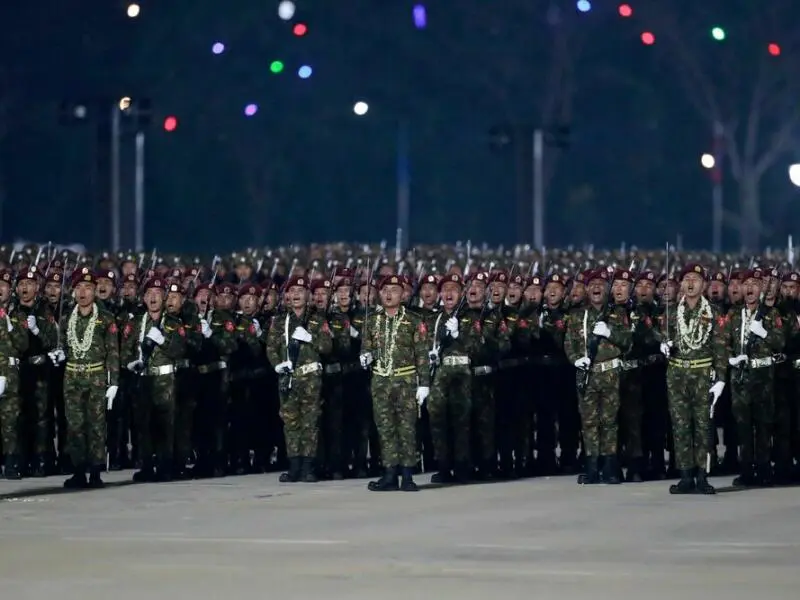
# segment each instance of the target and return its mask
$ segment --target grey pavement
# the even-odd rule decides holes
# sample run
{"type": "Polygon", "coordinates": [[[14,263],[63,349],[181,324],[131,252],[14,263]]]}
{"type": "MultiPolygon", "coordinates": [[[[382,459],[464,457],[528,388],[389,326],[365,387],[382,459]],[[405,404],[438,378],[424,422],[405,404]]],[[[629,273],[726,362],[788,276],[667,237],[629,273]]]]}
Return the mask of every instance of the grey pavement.
{"type": "MultiPolygon", "coordinates": [[[[800,599],[800,488],[730,491],[712,497],[668,495],[668,482],[580,487],[571,477],[428,489],[415,494],[366,492],[364,480],[310,484],[279,484],[274,474],[187,482],[111,486],[103,490],[61,493],[61,478],[0,483],[0,599],[118,600],[203,599],[236,600],[244,598],[383,600],[402,599],[607,599],[688,600],[713,596],[730,600],[800,599]]],[[[107,482],[123,482],[131,477],[129,472],[108,474],[107,482]]],[[[714,485],[727,486],[731,479],[716,479],[714,485]]]]}

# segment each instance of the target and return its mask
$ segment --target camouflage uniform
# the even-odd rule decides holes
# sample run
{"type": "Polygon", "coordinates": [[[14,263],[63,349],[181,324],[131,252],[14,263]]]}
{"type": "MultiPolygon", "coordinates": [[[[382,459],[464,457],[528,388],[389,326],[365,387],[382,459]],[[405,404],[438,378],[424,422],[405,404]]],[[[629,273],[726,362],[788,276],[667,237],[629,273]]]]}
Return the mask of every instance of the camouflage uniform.
{"type": "MultiPolygon", "coordinates": [[[[19,357],[27,350],[29,342],[28,332],[22,325],[17,314],[8,315],[6,307],[0,307],[0,377],[4,378],[4,390],[0,397],[0,440],[5,458],[5,467],[4,474],[7,479],[20,479],[20,467],[18,425],[21,408],[19,389],[19,357]]],[[[0,275],[0,280],[10,283],[10,273],[4,270],[0,275]]]]}

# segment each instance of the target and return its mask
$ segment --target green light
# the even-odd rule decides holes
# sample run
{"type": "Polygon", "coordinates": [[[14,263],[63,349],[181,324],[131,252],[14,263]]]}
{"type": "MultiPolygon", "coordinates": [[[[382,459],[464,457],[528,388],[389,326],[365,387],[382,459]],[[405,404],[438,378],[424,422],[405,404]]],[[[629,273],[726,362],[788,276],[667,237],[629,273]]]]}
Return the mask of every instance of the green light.
{"type": "Polygon", "coordinates": [[[276,60],[271,63],[270,68],[271,72],[275,74],[278,74],[283,71],[284,67],[284,64],[280,61],[276,60]]]}
{"type": "Polygon", "coordinates": [[[724,30],[720,27],[715,27],[711,30],[711,34],[714,39],[718,41],[722,41],[726,38],[726,34],[724,30]]]}

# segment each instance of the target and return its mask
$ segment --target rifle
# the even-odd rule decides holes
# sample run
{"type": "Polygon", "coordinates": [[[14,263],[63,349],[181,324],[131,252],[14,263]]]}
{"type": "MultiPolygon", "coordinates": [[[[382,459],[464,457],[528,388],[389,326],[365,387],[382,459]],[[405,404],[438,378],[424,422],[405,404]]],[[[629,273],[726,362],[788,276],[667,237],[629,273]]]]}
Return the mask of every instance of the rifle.
{"type": "MultiPolygon", "coordinates": [[[[708,442],[708,450],[706,460],[706,473],[711,474],[712,451],[715,444],[715,426],[713,421],[715,412],[715,407],[718,400],[714,397],[713,393],[709,392],[710,406],[709,422],[707,430],[708,442]]],[[[713,370],[710,376],[710,385],[712,386],[716,383],[713,370]]]]}
{"type": "MultiPolygon", "coordinates": [[[[748,332],[746,341],[744,345],[743,352],[748,358],[748,360],[741,363],[737,366],[736,381],[737,384],[742,384],[744,379],[744,373],[755,343],[756,341],[756,337],[752,332],[748,332]]],[[[753,320],[755,322],[761,322],[766,314],[769,308],[764,301],[764,294],[762,291],[759,301],[759,305],[753,320]]]]}

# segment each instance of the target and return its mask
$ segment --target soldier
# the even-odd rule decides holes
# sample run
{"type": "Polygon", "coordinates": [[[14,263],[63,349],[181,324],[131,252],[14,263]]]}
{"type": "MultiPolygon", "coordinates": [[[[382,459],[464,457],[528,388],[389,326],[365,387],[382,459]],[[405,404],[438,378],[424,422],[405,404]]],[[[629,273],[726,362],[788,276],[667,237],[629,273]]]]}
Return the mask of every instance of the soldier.
{"type": "Polygon", "coordinates": [[[742,276],[743,306],[731,309],[727,332],[727,342],[730,359],[732,387],[733,414],[736,421],[740,451],[740,476],[734,479],[733,486],[771,485],[770,443],[775,416],[774,395],[774,363],[773,354],[781,352],[785,344],[782,319],[776,308],[764,304],[762,296],[763,273],[759,270],[748,270],[742,276]]]}
{"type": "Polygon", "coordinates": [[[416,422],[418,411],[430,393],[430,373],[428,359],[428,330],[424,320],[402,305],[403,290],[401,276],[391,275],[383,278],[380,287],[382,306],[370,314],[363,328],[361,364],[364,368],[372,367],[373,377],[372,392],[375,418],[385,467],[384,475],[380,480],[369,482],[368,489],[372,491],[418,491],[413,478],[413,471],[416,460],[416,422]],[[402,474],[402,483],[398,482],[398,468],[402,474]]]}
{"type": "MultiPolygon", "coordinates": [[[[49,360],[48,401],[48,413],[51,417],[52,428],[48,438],[56,440],[57,466],[58,472],[65,475],[72,473],[71,459],[66,449],[67,429],[64,402],[63,384],[64,378],[64,362],[56,364],[49,360]]],[[[63,292],[65,279],[64,271],[57,269],[54,264],[60,261],[54,261],[45,281],[44,296],[50,313],[55,316],[56,323],[60,322],[63,314],[70,311],[69,300],[63,292]]],[[[60,347],[61,341],[59,331],[56,327],[56,347],[60,347]]]]}
{"type": "Polygon", "coordinates": [[[565,340],[565,349],[568,357],[578,370],[579,399],[583,430],[586,461],[586,473],[578,478],[579,483],[592,484],[601,482],[598,457],[604,458],[602,481],[611,484],[620,484],[617,456],[618,419],[620,406],[619,385],[620,357],[630,349],[631,339],[630,322],[626,311],[617,307],[609,307],[607,284],[610,275],[605,268],[600,268],[587,278],[587,305],[569,320],[565,340]]]}
{"type": "Polygon", "coordinates": [[[149,280],[144,287],[144,303],[146,310],[143,315],[125,323],[122,335],[122,361],[130,371],[139,375],[138,391],[134,412],[139,438],[138,442],[142,464],[141,470],[134,474],[133,480],[139,482],[172,481],[175,422],[175,362],[184,356],[186,332],[180,320],[163,309],[167,287],[163,279],[156,277],[149,280]]]}
{"type": "Polygon", "coordinates": [[[0,440],[5,458],[4,473],[5,478],[10,480],[21,479],[19,435],[18,424],[21,411],[21,401],[19,393],[20,378],[19,373],[20,357],[27,351],[30,341],[27,329],[22,323],[27,321],[20,321],[21,313],[17,311],[9,312],[9,303],[12,283],[14,278],[10,270],[2,269],[0,275],[0,440]]]}
{"type": "Polygon", "coordinates": [[[267,340],[267,355],[275,370],[281,377],[281,403],[280,414],[284,424],[284,430],[290,465],[289,471],[280,476],[280,482],[315,482],[314,465],[318,442],[321,411],[321,355],[329,354],[332,350],[333,338],[327,320],[314,315],[308,305],[309,283],[305,277],[294,276],[286,282],[285,293],[288,304],[286,313],[272,318],[267,340]]]}
{"type": "Polygon", "coordinates": [[[74,466],[74,475],[63,483],[65,488],[102,487],[101,472],[106,463],[105,440],[106,431],[105,414],[111,407],[118,391],[119,353],[118,329],[114,316],[100,307],[95,300],[95,279],[90,269],[86,266],[77,268],[72,279],[76,305],[68,316],[63,319],[61,327],[66,333],[66,351],[54,350],[50,356],[54,363],[66,359],[64,387],[69,452],[74,466]],[[87,469],[90,473],[88,483],[86,477],[87,469]]]}
{"type": "Polygon", "coordinates": [[[779,430],[776,434],[787,447],[780,448],[776,460],[776,482],[783,483],[787,476],[793,480],[798,480],[800,473],[800,390],[798,373],[800,369],[800,303],[797,296],[800,291],[800,273],[793,271],[782,275],[780,313],[786,327],[786,346],[785,351],[787,359],[783,368],[776,373],[776,385],[782,386],[776,398],[776,423],[779,430]],[[797,463],[792,473],[792,465],[796,459],[797,463]]]}

